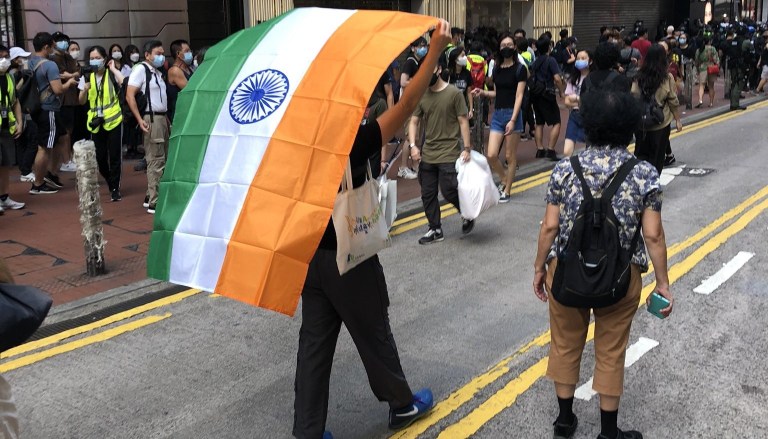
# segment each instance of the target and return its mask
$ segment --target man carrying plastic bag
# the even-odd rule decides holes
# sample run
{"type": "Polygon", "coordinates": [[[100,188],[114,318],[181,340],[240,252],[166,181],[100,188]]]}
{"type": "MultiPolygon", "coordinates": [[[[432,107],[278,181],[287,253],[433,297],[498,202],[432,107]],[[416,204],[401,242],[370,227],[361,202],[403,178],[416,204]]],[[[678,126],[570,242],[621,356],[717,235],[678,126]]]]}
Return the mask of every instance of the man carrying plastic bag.
{"type": "Polygon", "coordinates": [[[471,151],[471,161],[457,160],[455,167],[458,173],[458,187],[459,201],[462,208],[462,216],[465,221],[473,221],[482,213],[499,203],[500,194],[493,180],[491,170],[486,158],[481,154],[475,151],[471,151]]]}

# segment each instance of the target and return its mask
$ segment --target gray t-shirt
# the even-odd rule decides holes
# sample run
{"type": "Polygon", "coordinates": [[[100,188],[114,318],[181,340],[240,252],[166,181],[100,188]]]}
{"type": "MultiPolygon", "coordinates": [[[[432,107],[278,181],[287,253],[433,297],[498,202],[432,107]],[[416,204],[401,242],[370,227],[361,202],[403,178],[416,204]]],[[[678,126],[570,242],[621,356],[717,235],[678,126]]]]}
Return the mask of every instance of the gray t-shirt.
{"type": "Polygon", "coordinates": [[[32,70],[40,61],[45,63],[40,65],[35,72],[38,88],[43,98],[41,104],[41,109],[45,111],[59,111],[61,107],[61,99],[50,88],[50,82],[54,80],[60,80],[58,65],[54,62],[35,55],[29,57],[29,65],[32,70]]]}

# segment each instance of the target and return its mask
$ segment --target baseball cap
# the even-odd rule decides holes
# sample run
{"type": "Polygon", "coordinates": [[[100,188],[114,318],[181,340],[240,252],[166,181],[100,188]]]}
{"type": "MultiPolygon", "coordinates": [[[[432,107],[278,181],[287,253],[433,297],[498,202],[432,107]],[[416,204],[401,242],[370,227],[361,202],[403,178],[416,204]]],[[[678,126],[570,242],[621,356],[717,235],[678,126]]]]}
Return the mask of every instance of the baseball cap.
{"type": "Polygon", "coordinates": [[[10,60],[13,60],[18,57],[28,57],[32,54],[31,53],[26,51],[23,49],[19,47],[13,47],[9,49],[10,56],[10,60]]]}
{"type": "Polygon", "coordinates": [[[52,37],[54,42],[65,41],[70,41],[69,36],[61,32],[58,31],[54,33],[53,32],[52,37]]]}

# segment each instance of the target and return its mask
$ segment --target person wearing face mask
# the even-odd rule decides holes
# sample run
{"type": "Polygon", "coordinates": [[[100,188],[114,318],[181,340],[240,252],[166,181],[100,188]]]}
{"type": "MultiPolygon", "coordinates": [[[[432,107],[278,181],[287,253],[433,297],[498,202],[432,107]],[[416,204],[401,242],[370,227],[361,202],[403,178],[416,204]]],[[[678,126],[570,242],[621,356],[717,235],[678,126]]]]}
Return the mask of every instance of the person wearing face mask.
{"type": "Polygon", "coordinates": [[[683,61],[691,60],[695,57],[696,47],[694,41],[690,41],[686,33],[682,33],[678,39],[680,51],[683,57],[683,61]]]}
{"type": "Polygon", "coordinates": [[[81,67],[84,63],[81,58],[81,49],[79,43],[75,41],[70,41],[68,51],[70,55],[81,67]]]}
{"type": "MultiPolygon", "coordinates": [[[[77,89],[72,85],[62,96],[62,105],[60,113],[66,132],[64,141],[68,147],[61,150],[61,156],[62,164],[59,171],[66,172],[75,172],[76,168],[74,161],[72,160],[73,154],[74,137],[73,135],[78,104],[77,89]]],[[[76,59],[71,56],[69,51],[70,41],[68,36],[60,32],[57,32],[52,35],[55,43],[54,55],[50,58],[55,61],[58,66],[62,82],[74,77],[75,85],[80,76],[80,67],[76,59]]]]}
{"type": "Polygon", "coordinates": [[[128,88],[126,92],[126,101],[136,121],[144,136],[144,143],[145,157],[147,164],[147,179],[148,187],[144,205],[150,214],[154,214],[158,197],[159,183],[163,173],[166,161],[168,145],[169,133],[167,86],[159,69],[165,64],[164,48],[161,41],[153,40],[144,44],[144,61],[133,69],[128,80],[128,88]],[[141,89],[147,98],[147,104],[145,108],[139,108],[136,99],[136,93],[141,89]]]}
{"type": "Polygon", "coordinates": [[[564,79],[567,81],[574,75],[578,76],[575,66],[577,51],[576,49],[577,41],[575,37],[569,37],[566,42],[566,50],[565,52],[562,70],[564,79]]]}
{"type": "Polygon", "coordinates": [[[61,73],[56,63],[48,59],[54,56],[54,40],[51,34],[42,31],[34,37],[33,42],[35,53],[29,59],[29,66],[34,72],[41,100],[40,111],[32,115],[37,128],[37,134],[36,139],[38,147],[33,170],[35,178],[29,194],[38,195],[56,193],[63,186],[58,176],[59,167],[61,162],[61,151],[69,148],[69,139],[61,113],[62,103],[62,97],[68,90],[77,85],[76,75],[61,73]]]}
{"type": "Polygon", "coordinates": [[[187,41],[183,40],[176,40],[171,43],[170,50],[174,62],[168,71],[168,117],[172,125],[175,112],[177,98],[180,91],[184,89],[192,74],[191,66],[193,62],[193,53],[187,41]]]}
{"type": "Polygon", "coordinates": [[[108,54],[108,58],[114,61],[115,66],[121,73],[125,77],[130,76],[131,67],[127,65],[126,61],[128,57],[125,53],[122,48],[119,44],[112,44],[109,49],[108,54]]]}
{"type": "Polygon", "coordinates": [[[588,76],[592,62],[592,56],[589,51],[583,50],[578,52],[575,66],[579,74],[571,77],[568,81],[564,95],[565,97],[565,105],[570,109],[570,113],[565,137],[564,150],[564,156],[569,157],[573,154],[576,143],[585,143],[585,133],[579,108],[580,97],[583,84],[588,76]]]}
{"type": "Polygon", "coordinates": [[[502,34],[500,40],[500,49],[489,82],[489,90],[473,89],[472,96],[482,96],[488,98],[495,98],[495,109],[491,119],[491,124],[488,145],[486,149],[489,164],[501,181],[499,188],[501,194],[500,203],[506,203],[510,201],[510,196],[517,166],[517,160],[516,153],[524,127],[523,119],[523,103],[528,75],[528,71],[523,63],[518,60],[518,56],[512,36],[508,32],[502,34]],[[506,172],[498,157],[503,141],[505,148],[508,168],[506,172]]]}
{"type": "Polygon", "coordinates": [[[9,50],[7,47],[0,45],[0,169],[0,214],[3,214],[4,210],[16,210],[24,208],[25,204],[11,199],[8,194],[8,188],[10,180],[9,172],[16,164],[16,144],[14,140],[21,137],[24,127],[21,108],[16,95],[16,88],[14,78],[9,72],[11,65],[9,50]]]}
{"type": "Polygon", "coordinates": [[[472,79],[470,71],[466,68],[468,63],[468,59],[463,46],[458,46],[450,55],[448,61],[448,70],[451,71],[448,82],[459,90],[465,97],[465,101],[468,107],[468,117],[471,123],[474,116],[474,103],[471,97],[472,85],[472,79]]]}
{"type": "MultiPolygon", "coordinates": [[[[16,158],[20,172],[20,181],[25,182],[33,182],[34,178],[33,167],[37,151],[36,132],[36,127],[29,114],[23,114],[24,133],[16,142],[16,158]]],[[[28,70],[28,57],[32,54],[19,47],[11,47],[9,53],[10,55],[11,67],[9,71],[17,85],[16,86],[17,93],[23,84],[21,71],[28,70]]]]}
{"type": "MultiPolygon", "coordinates": [[[[406,60],[401,71],[400,82],[401,89],[400,96],[402,96],[405,90],[417,72],[421,61],[426,55],[428,51],[426,38],[420,37],[411,44],[410,49],[411,53],[406,60]]],[[[417,178],[417,173],[413,170],[409,164],[410,156],[406,145],[403,145],[401,164],[397,176],[405,179],[412,180],[417,178]]],[[[408,137],[408,125],[406,122],[405,131],[405,136],[408,137]]]]}
{"type": "MultiPolygon", "coordinates": [[[[409,139],[411,145],[416,145],[416,134],[420,132],[419,124],[424,122],[425,140],[421,148],[411,146],[410,152],[412,159],[420,162],[418,177],[421,188],[421,196],[429,227],[427,233],[419,239],[419,244],[424,245],[444,241],[441,223],[440,205],[438,199],[438,186],[444,198],[460,211],[456,162],[460,158],[465,162],[469,161],[471,148],[467,104],[462,92],[447,82],[452,73],[442,56],[433,73],[429,88],[420,101],[411,119],[409,129],[409,139]]],[[[474,228],[474,220],[463,219],[462,233],[467,234],[474,228]]]]}
{"type": "Polygon", "coordinates": [[[89,62],[92,72],[87,78],[81,78],[78,86],[79,92],[79,101],[82,105],[88,103],[87,127],[95,144],[97,161],[100,173],[107,183],[113,203],[121,200],[120,184],[122,163],[121,124],[123,119],[118,96],[118,92],[124,79],[114,59],[107,61],[107,52],[102,46],[95,46],[90,49],[89,56],[89,62]]]}

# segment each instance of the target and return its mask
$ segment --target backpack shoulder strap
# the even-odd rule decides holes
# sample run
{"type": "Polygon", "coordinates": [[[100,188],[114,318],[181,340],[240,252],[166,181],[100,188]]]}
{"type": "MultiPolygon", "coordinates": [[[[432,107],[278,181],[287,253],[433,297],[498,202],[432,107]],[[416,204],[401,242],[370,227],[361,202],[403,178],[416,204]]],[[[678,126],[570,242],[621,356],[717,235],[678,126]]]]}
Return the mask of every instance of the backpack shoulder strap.
{"type": "MultiPolygon", "coordinates": [[[[613,81],[619,77],[619,73],[615,71],[612,70],[606,78],[603,83],[603,87],[604,86],[610,85],[613,81]]],[[[588,74],[587,79],[589,79],[589,75],[588,74]]]]}
{"type": "Polygon", "coordinates": [[[583,196],[585,201],[590,201],[594,199],[591,190],[588,185],[584,177],[583,172],[578,156],[575,155],[571,157],[570,162],[574,172],[581,183],[583,196]]]}
{"type": "Polygon", "coordinates": [[[609,203],[618,190],[621,185],[626,179],[630,173],[639,162],[638,158],[632,157],[623,164],[619,169],[609,185],[603,192],[602,197],[603,203],[609,203]]]}

